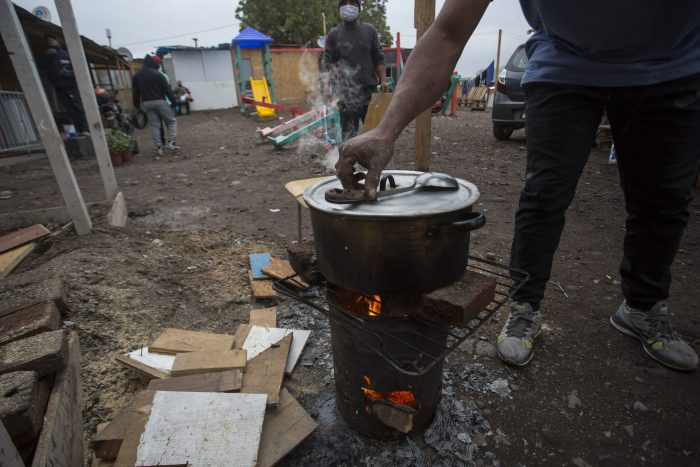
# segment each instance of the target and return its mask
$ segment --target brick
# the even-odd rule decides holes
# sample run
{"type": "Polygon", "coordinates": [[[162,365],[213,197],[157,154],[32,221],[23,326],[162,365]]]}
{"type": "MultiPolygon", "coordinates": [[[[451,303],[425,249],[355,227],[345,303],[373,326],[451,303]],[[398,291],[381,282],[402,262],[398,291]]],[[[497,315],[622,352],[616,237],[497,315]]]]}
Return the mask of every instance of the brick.
{"type": "Polygon", "coordinates": [[[65,333],[61,330],[55,330],[12,342],[0,348],[0,374],[23,370],[30,371],[36,371],[40,377],[54,373],[65,368],[68,358],[68,347],[65,333]]]}
{"type": "Polygon", "coordinates": [[[42,424],[45,406],[48,397],[47,393],[43,406],[39,402],[39,378],[36,372],[30,371],[19,371],[0,376],[0,419],[6,428],[13,442],[18,448],[26,445],[38,437],[42,424]]]}
{"type": "Polygon", "coordinates": [[[15,312],[0,318],[0,346],[4,345],[11,342],[45,332],[59,329],[61,320],[60,313],[53,302],[46,302],[36,304],[32,306],[15,312]]]}
{"type": "Polygon", "coordinates": [[[66,313],[68,309],[62,280],[51,267],[45,267],[12,275],[11,277],[0,280],[0,317],[39,303],[48,302],[53,302],[61,313],[66,313]]]}

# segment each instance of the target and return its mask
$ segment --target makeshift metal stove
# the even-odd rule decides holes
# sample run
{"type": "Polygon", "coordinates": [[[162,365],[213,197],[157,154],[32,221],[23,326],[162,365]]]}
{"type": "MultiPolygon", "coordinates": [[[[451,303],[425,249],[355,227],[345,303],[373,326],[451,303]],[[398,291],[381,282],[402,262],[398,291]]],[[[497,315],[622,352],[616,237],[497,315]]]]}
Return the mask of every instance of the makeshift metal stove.
{"type": "MultiPolygon", "coordinates": [[[[447,355],[454,350],[504,305],[528,277],[524,272],[471,256],[458,252],[453,256],[464,256],[465,262],[456,278],[440,278],[436,283],[429,278],[414,275],[404,288],[399,278],[388,281],[375,271],[371,275],[379,278],[377,284],[388,284],[391,293],[384,293],[372,283],[362,283],[361,274],[343,274],[333,270],[335,257],[344,255],[336,247],[331,254],[319,252],[319,244],[328,245],[329,239],[318,239],[319,232],[327,232],[318,222],[327,222],[322,218],[314,220],[314,210],[319,206],[307,193],[320,191],[318,186],[311,186],[304,195],[312,211],[312,221],[316,235],[319,266],[325,277],[333,277],[335,281],[325,283],[325,304],[322,296],[303,295],[284,280],[274,282],[276,290],[321,312],[330,319],[332,351],[335,369],[336,404],[341,415],[354,429],[370,437],[381,439],[396,439],[406,435],[422,432],[431,422],[441,395],[443,366],[447,355]],[[423,288],[419,284],[440,283],[442,288],[423,288]]],[[[472,226],[476,217],[470,207],[478,198],[476,187],[460,180],[460,191],[464,188],[470,192],[453,194],[469,205],[452,202],[451,209],[455,215],[438,212],[440,226],[435,227],[434,212],[427,215],[428,220],[408,227],[405,219],[392,219],[413,234],[405,236],[409,242],[416,242],[420,236],[414,230],[423,228],[427,244],[418,248],[430,247],[430,237],[446,224],[457,228],[445,230],[447,234],[464,236],[471,229],[459,229],[460,223],[472,226]]],[[[413,192],[379,201],[398,208],[391,212],[401,211],[402,203],[421,206],[429,194],[413,192]]],[[[350,210],[340,209],[343,215],[357,222],[357,212],[365,212],[361,217],[363,235],[368,235],[372,207],[358,208],[354,205],[350,210]]],[[[401,184],[406,185],[413,181],[415,174],[396,171],[401,184]]],[[[411,255],[414,245],[396,246],[396,254],[411,255]]],[[[355,242],[350,238],[351,251],[367,245],[367,241],[355,242]]],[[[447,241],[459,248],[465,248],[465,241],[452,238],[447,241]]],[[[387,206],[381,206],[382,222],[387,222],[387,206]]],[[[382,261],[393,264],[384,249],[382,261]]],[[[348,258],[340,258],[338,266],[346,267],[348,258]]],[[[450,269],[455,269],[454,258],[450,258],[450,269]]],[[[402,236],[394,236],[392,241],[400,241],[402,236]]],[[[337,208],[326,208],[325,215],[337,208]]],[[[442,246],[446,244],[444,239],[438,238],[442,246]]]]}

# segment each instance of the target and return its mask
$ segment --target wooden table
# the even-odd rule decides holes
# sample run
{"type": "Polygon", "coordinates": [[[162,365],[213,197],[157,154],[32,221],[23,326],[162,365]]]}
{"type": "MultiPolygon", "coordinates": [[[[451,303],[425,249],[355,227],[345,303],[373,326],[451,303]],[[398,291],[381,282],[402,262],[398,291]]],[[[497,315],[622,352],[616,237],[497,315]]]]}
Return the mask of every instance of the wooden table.
{"type": "Polygon", "coordinates": [[[295,199],[297,203],[298,223],[298,240],[300,244],[302,241],[302,207],[308,209],[308,205],[304,202],[303,195],[304,191],[310,186],[318,182],[336,177],[333,176],[326,176],[322,177],[317,177],[306,179],[296,180],[288,182],[285,186],[285,188],[295,199]]]}

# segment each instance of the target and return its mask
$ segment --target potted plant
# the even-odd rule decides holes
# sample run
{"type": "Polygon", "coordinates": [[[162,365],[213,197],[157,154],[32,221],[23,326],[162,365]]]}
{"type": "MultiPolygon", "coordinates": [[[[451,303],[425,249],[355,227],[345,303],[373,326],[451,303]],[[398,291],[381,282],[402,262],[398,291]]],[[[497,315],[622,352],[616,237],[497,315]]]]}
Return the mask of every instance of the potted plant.
{"type": "Polygon", "coordinates": [[[110,130],[105,135],[113,166],[120,166],[124,162],[128,162],[131,158],[130,148],[132,143],[130,138],[120,131],[116,130],[110,130]],[[125,155],[126,151],[129,153],[125,155]]]}

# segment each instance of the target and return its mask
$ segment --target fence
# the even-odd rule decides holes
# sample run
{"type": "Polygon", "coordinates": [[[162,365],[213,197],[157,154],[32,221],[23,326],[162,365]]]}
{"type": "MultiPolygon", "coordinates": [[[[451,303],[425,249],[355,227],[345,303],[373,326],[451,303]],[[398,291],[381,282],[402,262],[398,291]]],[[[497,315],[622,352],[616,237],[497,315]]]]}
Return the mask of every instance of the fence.
{"type": "Polygon", "coordinates": [[[12,151],[27,151],[33,149],[42,147],[42,143],[38,133],[34,125],[28,106],[23,93],[19,92],[0,91],[0,154],[12,151]]]}

